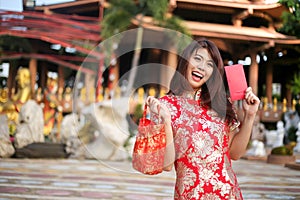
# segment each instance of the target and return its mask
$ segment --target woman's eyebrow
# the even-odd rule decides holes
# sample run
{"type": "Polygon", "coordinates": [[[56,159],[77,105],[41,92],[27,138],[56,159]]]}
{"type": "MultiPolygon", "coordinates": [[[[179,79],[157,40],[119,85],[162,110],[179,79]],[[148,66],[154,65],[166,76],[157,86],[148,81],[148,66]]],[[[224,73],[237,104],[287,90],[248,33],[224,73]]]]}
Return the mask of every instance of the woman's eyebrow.
{"type": "Polygon", "coordinates": [[[195,56],[198,56],[202,58],[203,60],[203,57],[200,53],[199,55],[196,51],[195,56]]]}
{"type": "MultiPolygon", "coordinates": [[[[196,49],[195,54],[194,56],[198,56],[201,57],[202,60],[203,58],[202,54],[198,53],[198,49],[197,51],[196,49]]],[[[207,60],[207,62],[212,62],[215,66],[214,60],[210,59],[212,60],[207,60]]]]}
{"type": "Polygon", "coordinates": [[[203,58],[202,54],[198,53],[198,50],[195,51],[195,56],[198,56],[202,58],[203,60],[203,58]]]}

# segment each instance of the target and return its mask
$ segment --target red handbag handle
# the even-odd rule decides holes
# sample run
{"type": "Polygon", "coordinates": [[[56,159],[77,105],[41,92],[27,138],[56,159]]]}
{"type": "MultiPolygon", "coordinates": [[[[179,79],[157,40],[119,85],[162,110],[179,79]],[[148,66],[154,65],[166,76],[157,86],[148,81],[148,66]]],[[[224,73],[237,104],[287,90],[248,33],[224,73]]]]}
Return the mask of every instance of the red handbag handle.
{"type": "Polygon", "coordinates": [[[147,106],[148,107],[146,103],[145,102],[143,114],[143,119],[146,119],[147,110],[147,106]]]}
{"type": "MultiPolygon", "coordinates": [[[[145,103],[144,108],[143,115],[143,119],[146,119],[146,117],[148,105],[145,103]]],[[[160,106],[158,106],[157,110],[158,108],[158,121],[160,118],[160,106]]]]}

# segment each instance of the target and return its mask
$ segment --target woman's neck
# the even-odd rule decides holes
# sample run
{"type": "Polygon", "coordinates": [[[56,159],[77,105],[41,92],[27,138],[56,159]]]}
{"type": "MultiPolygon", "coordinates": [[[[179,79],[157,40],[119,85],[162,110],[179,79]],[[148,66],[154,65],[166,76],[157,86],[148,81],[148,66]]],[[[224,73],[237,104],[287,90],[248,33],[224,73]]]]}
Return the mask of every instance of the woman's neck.
{"type": "Polygon", "coordinates": [[[193,91],[188,91],[184,92],[182,96],[183,96],[189,99],[199,100],[201,95],[201,88],[193,91]]]}

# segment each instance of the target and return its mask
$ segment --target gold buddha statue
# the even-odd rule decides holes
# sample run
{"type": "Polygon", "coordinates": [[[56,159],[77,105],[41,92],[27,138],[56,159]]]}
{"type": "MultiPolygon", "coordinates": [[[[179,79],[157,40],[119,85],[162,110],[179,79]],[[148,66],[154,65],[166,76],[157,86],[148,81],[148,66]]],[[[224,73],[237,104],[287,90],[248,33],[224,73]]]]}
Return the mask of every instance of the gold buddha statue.
{"type": "Polygon", "coordinates": [[[13,95],[11,99],[14,102],[18,104],[23,104],[31,98],[31,93],[30,76],[30,72],[28,68],[19,68],[17,74],[16,78],[17,82],[17,90],[16,94],[13,95]]]}
{"type": "Polygon", "coordinates": [[[44,91],[44,102],[43,100],[44,106],[43,110],[44,114],[44,133],[47,137],[49,135],[54,127],[56,122],[57,122],[55,117],[58,111],[62,111],[61,107],[61,103],[59,97],[59,89],[61,94],[62,90],[58,88],[58,82],[57,77],[48,77],[47,80],[47,86],[44,91]]]}
{"type": "Polygon", "coordinates": [[[10,135],[13,135],[15,133],[18,121],[19,114],[16,110],[16,108],[14,104],[12,103],[5,103],[3,107],[3,111],[4,111],[7,117],[7,121],[10,135]]]}
{"type": "Polygon", "coordinates": [[[3,110],[4,105],[8,100],[8,88],[1,88],[0,91],[0,114],[3,110]]]}
{"type": "Polygon", "coordinates": [[[8,89],[6,86],[5,88],[1,88],[0,91],[0,104],[3,104],[7,102],[8,100],[8,89]]]}
{"type": "Polygon", "coordinates": [[[14,132],[15,127],[18,122],[18,117],[21,107],[25,102],[31,98],[30,72],[28,68],[24,68],[22,67],[18,69],[16,77],[17,85],[17,91],[9,100],[8,95],[8,89],[5,89],[1,91],[1,98],[0,111],[5,114],[7,115],[10,131],[11,133],[14,132]]]}

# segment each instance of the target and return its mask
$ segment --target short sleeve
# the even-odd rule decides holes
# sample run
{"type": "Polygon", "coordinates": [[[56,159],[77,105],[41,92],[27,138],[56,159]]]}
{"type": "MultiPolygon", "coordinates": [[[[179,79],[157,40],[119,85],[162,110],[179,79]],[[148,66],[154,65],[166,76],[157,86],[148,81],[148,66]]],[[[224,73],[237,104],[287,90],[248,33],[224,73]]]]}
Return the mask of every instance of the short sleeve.
{"type": "Polygon", "coordinates": [[[239,130],[240,122],[239,121],[235,119],[236,120],[232,120],[228,125],[228,129],[230,133],[234,134],[238,132],[239,130]]]}
{"type": "Polygon", "coordinates": [[[228,99],[229,101],[232,105],[232,109],[234,113],[235,117],[235,119],[234,119],[228,123],[228,129],[229,133],[234,134],[238,132],[239,131],[240,121],[238,119],[237,112],[233,104],[232,103],[231,99],[230,98],[228,99]]]}
{"type": "MultiPolygon", "coordinates": [[[[178,106],[177,103],[176,98],[174,98],[174,96],[171,96],[167,95],[160,98],[159,97],[159,101],[167,107],[171,115],[171,120],[173,123],[175,119],[178,118],[179,114],[178,106]]],[[[152,121],[156,123],[160,122],[162,121],[158,121],[158,115],[154,113],[150,113],[151,119],[152,121]]]]}

